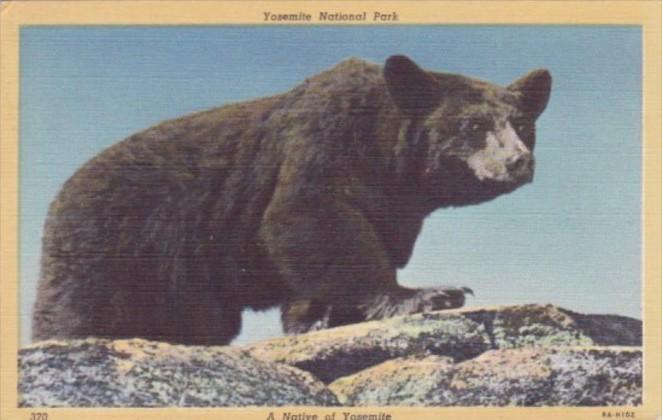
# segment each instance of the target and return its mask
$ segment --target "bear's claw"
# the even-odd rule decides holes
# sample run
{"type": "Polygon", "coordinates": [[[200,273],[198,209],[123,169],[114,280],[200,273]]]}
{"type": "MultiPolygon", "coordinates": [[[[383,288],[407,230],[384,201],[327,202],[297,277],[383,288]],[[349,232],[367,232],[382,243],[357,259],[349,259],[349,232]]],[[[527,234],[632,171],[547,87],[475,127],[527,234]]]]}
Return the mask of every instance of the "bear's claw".
{"type": "Polygon", "coordinates": [[[415,300],[414,310],[408,313],[426,312],[447,309],[452,309],[462,307],[465,302],[465,297],[467,294],[474,295],[472,288],[463,287],[450,287],[423,289],[418,290],[415,296],[411,298],[415,300]]]}

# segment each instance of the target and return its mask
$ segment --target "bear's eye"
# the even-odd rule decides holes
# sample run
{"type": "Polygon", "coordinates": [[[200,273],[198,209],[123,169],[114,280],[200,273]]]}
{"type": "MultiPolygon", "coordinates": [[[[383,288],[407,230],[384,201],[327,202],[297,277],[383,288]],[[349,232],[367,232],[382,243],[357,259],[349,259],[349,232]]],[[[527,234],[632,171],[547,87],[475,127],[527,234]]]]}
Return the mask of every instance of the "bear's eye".
{"type": "Polygon", "coordinates": [[[486,132],[491,129],[491,122],[484,118],[470,118],[463,121],[461,127],[462,131],[470,133],[482,133],[486,132]]]}
{"type": "Polygon", "coordinates": [[[520,136],[525,136],[531,133],[532,129],[533,129],[533,125],[531,122],[524,120],[514,120],[510,122],[512,126],[515,130],[520,136]]]}
{"type": "Polygon", "coordinates": [[[535,144],[535,127],[533,122],[529,120],[523,119],[514,119],[509,122],[517,134],[527,147],[529,147],[532,151],[535,144]]]}

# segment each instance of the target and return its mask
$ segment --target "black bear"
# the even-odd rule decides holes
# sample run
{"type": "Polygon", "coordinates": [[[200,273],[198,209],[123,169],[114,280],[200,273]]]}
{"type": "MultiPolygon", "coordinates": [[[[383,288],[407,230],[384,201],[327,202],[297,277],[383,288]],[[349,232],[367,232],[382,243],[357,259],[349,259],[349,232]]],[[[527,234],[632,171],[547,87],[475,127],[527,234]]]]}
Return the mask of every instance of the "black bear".
{"type": "Polygon", "coordinates": [[[397,315],[462,306],[468,288],[410,289],[397,285],[396,270],[407,264],[424,218],[437,208],[483,203],[533,180],[534,122],[548,104],[552,78],[546,70],[535,70],[505,88],[459,75],[425,71],[405,56],[391,56],[383,67],[352,58],[280,95],[217,108],[165,122],[134,135],[104,151],[80,168],[66,183],[51,206],[45,226],[41,277],[33,322],[33,338],[136,337],[186,344],[227,344],[239,333],[243,308],[259,310],[280,306],[285,332],[295,333],[397,315]]]}

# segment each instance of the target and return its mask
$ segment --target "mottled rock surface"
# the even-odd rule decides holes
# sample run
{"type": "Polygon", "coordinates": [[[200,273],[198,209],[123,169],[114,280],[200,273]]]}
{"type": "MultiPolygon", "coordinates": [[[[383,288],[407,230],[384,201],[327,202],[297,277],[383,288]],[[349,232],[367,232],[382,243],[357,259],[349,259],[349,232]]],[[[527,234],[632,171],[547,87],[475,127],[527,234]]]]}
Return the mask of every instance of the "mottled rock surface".
{"type": "Polygon", "coordinates": [[[242,347],[211,347],[179,346],[136,339],[111,341],[98,339],[41,342],[22,349],[19,355],[20,381],[20,406],[102,406],[109,407],[338,405],[374,406],[387,405],[430,406],[559,406],[639,405],[642,397],[641,320],[612,315],[584,315],[549,305],[535,305],[471,308],[412,315],[269,340],[242,347]]]}
{"type": "Polygon", "coordinates": [[[23,407],[91,407],[228,406],[338,405],[336,398],[327,388],[308,373],[291,367],[257,360],[240,350],[232,347],[209,347],[179,346],[136,339],[115,341],[89,339],[68,341],[45,341],[21,350],[19,356],[19,405],[23,407]]]}
{"type": "Polygon", "coordinates": [[[527,305],[481,308],[469,308],[412,315],[353,325],[296,336],[292,336],[261,342],[247,347],[249,353],[263,360],[289,364],[310,372],[326,383],[391,359],[413,355],[437,355],[450,357],[455,363],[473,358],[489,350],[525,347],[624,345],[625,346],[641,346],[641,321],[626,317],[607,315],[582,315],[550,305],[533,305],[527,305]]]}
{"type": "Polygon", "coordinates": [[[635,348],[599,347],[570,347],[528,348],[489,351],[476,358],[455,364],[449,357],[431,356],[419,358],[401,358],[388,361],[350,376],[341,378],[329,385],[343,404],[354,406],[383,406],[387,405],[430,406],[578,406],[641,405],[642,374],[641,369],[641,351],[635,348]]]}

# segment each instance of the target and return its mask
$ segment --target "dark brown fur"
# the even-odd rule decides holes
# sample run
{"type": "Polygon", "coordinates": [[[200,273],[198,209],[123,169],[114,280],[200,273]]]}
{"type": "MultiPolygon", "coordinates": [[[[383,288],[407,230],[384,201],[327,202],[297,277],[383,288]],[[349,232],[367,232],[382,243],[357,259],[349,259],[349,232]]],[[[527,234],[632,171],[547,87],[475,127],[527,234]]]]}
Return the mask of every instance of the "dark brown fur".
{"type": "MultiPolygon", "coordinates": [[[[166,122],[132,136],[101,153],[71,176],[51,206],[44,233],[42,271],[33,323],[33,339],[86,337],[137,337],[191,344],[226,344],[239,333],[242,310],[283,306],[283,321],[287,332],[298,332],[398,314],[462,305],[463,290],[409,290],[396,284],[396,269],[407,264],[425,216],[438,207],[478,203],[512,190],[519,185],[481,185],[465,169],[452,162],[440,162],[423,126],[433,112],[440,115],[439,127],[448,139],[460,141],[452,123],[469,108],[521,107],[521,97],[504,89],[460,76],[427,73],[429,86],[420,86],[412,77],[420,76],[404,57],[393,57],[387,67],[387,84],[380,66],[349,59],[282,95],[218,108],[166,122]]],[[[521,116],[532,121],[543,109],[528,103],[521,116]]]]}

